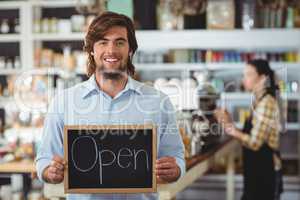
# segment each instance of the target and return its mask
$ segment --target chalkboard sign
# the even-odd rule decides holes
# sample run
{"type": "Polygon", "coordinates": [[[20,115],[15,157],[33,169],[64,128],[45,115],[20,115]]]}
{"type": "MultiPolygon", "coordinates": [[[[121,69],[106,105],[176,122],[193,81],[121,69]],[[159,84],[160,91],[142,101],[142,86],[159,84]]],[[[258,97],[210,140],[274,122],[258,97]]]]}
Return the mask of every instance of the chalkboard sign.
{"type": "Polygon", "coordinates": [[[154,171],[156,158],[156,129],[154,125],[106,125],[102,126],[64,126],[64,155],[67,166],[64,173],[64,177],[65,193],[135,193],[156,192],[156,176],[154,171]]]}

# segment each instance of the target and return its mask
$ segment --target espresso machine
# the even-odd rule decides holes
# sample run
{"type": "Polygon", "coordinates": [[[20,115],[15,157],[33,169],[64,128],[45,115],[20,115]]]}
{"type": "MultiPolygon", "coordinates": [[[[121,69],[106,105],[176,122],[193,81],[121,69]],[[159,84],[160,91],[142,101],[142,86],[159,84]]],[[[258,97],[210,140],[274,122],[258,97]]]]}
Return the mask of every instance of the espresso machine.
{"type": "Polygon", "coordinates": [[[217,101],[220,97],[220,94],[218,94],[212,85],[208,83],[200,84],[197,89],[196,93],[196,97],[198,105],[198,109],[192,112],[192,120],[191,124],[192,128],[192,138],[191,142],[192,156],[198,153],[202,153],[208,150],[219,142],[222,135],[222,130],[220,125],[214,116],[214,111],[217,106],[217,101]]]}

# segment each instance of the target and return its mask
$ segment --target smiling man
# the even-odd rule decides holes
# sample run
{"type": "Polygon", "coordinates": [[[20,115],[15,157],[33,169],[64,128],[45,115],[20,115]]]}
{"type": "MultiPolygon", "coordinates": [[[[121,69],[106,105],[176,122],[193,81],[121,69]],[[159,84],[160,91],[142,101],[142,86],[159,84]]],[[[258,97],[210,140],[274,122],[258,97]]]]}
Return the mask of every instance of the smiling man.
{"type": "Polygon", "coordinates": [[[98,41],[94,43],[92,55],[93,55],[96,66],[98,66],[96,74],[98,71],[100,76],[103,75],[101,79],[106,80],[117,80],[123,77],[119,72],[126,72],[126,67],[128,60],[129,48],[129,44],[127,38],[127,31],[125,27],[120,26],[116,26],[109,29],[106,33],[103,38],[98,41]]]}
{"type": "MultiPolygon", "coordinates": [[[[157,126],[157,146],[158,158],[156,162],[156,173],[158,181],[172,182],[176,180],[185,173],[184,147],[175,120],[175,112],[168,97],[164,94],[152,88],[132,79],[135,69],[132,63],[132,58],[138,46],[132,21],[127,17],[123,15],[110,12],[107,12],[96,17],[89,27],[85,40],[84,50],[88,53],[88,59],[87,74],[90,79],[66,90],[55,96],[49,108],[48,113],[44,123],[44,129],[41,147],[38,152],[36,159],[36,163],[38,175],[41,180],[46,182],[55,184],[63,181],[64,176],[63,172],[66,165],[63,160],[63,129],[65,125],[117,125],[143,124],[152,123],[157,126]]],[[[68,199],[137,199],[157,199],[157,194],[153,193],[141,194],[72,194],[68,195],[68,199]]]]}

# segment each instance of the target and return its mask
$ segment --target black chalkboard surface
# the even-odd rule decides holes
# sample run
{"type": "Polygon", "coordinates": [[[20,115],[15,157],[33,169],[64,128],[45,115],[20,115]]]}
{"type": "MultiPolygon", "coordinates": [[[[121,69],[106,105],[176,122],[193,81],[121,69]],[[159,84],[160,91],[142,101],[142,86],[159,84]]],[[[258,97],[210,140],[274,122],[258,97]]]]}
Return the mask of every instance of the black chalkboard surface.
{"type": "Polygon", "coordinates": [[[154,171],[156,158],[156,129],[154,125],[104,125],[100,126],[64,126],[64,155],[67,166],[64,173],[64,177],[65,193],[133,193],[156,192],[156,176],[154,171]]]}

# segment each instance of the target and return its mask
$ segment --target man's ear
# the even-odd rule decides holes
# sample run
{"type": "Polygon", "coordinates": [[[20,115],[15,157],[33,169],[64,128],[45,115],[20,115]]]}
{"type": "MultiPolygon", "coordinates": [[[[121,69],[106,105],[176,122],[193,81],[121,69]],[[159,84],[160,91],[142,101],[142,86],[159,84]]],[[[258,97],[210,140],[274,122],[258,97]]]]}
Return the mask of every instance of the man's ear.
{"type": "Polygon", "coordinates": [[[90,55],[94,56],[94,52],[93,51],[89,53],[92,54],[90,55]]]}
{"type": "Polygon", "coordinates": [[[129,55],[130,61],[132,58],[133,54],[130,50],[129,55]]]}

